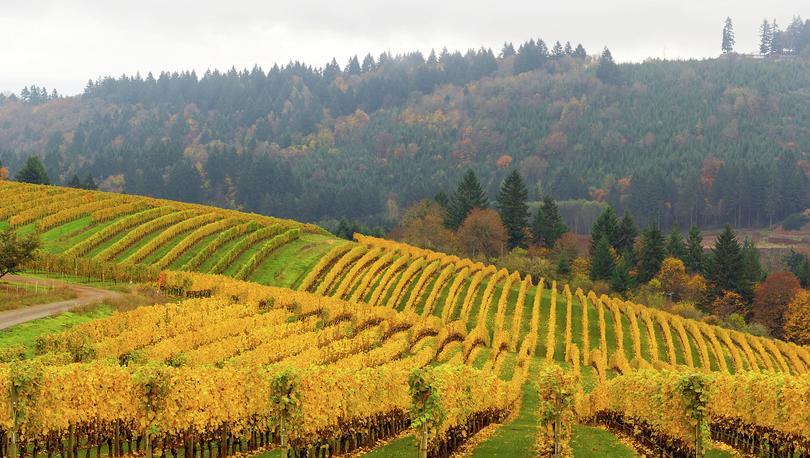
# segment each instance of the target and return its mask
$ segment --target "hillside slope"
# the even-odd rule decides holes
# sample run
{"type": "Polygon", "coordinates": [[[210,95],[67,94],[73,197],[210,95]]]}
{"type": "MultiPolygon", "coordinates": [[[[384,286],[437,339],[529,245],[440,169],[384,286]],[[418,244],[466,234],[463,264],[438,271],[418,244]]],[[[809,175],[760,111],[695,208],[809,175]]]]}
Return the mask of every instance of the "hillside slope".
{"type": "Polygon", "coordinates": [[[318,227],[292,221],[216,208],[137,196],[10,182],[0,182],[0,229],[10,228],[22,235],[37,231],[43,242],[43,250],[62,259],[84,258],[104,264],[128,266],[147,266],[151,269],[174,269],[226,274],[238,278],[283,286],[293,286],[308,269],[310,263],[316,261],[332,244],[342,243],[318,227]]]}

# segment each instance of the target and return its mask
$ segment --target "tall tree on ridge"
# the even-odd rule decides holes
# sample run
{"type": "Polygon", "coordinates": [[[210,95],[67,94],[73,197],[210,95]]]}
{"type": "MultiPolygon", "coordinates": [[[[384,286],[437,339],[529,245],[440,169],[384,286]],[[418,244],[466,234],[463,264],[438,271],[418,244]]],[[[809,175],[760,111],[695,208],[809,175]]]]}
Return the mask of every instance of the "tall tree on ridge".
{"type": "Polygon", "coordinates": [[[504,181],[499,191],[497,198],[497,202],[503,224],[506,229],[508,238],[508,246],[512,248],[520,246],[525,246],[529,215],[529,211],[527,203],[528,197],[528,191],[519,172],[515,168],[507,177],[504,181]]]}
{"type": "Polygon", "coordinates": [[[730,17],[727,17],[723,28],[721,50],[722,48],[723,53],[728,54],[733,52],[735,43],[735,37],[733,29],[733,25],[730,17]]]}
{"type": "Polygon", "coordinates": [[[683,260],[687,271],[691,274],[702,274],[704,267],[704,260],[705,256],[703,251],[702,236],[696,225],[691,225],[686,244],[686,252],[683,260]]]}
{"type": "Polygon", "coordinates": [[[643,231],[640,252],[638,256],[638,260],[637,277],[640,282],[648,282],[657,274],[666,255],[665,240],[663,234],[655,223],[651,222],[647,228],[643,231]]]}

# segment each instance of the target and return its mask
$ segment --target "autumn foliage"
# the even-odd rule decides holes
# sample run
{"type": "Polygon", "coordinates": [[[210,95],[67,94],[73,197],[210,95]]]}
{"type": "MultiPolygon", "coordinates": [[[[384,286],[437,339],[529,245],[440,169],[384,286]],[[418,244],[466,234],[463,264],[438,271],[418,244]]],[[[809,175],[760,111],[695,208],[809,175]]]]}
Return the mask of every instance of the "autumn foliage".
{"type": "Polygon", "coordinates": [[[755,288],[754,299],[751,310],[752,320],[767,326],[775,336],[783,336],[784,316],[789,304],[801,287],[799,279],[793,274],[789,272],[775,272],[768,276],[766,280],[755,288]]]}

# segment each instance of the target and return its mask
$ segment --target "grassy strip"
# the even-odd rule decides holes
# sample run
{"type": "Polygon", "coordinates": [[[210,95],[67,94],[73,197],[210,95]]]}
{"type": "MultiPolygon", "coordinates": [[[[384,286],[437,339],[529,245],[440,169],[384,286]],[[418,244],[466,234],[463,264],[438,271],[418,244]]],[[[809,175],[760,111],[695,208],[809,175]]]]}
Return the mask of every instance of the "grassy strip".
{"type": "Polygon", "coordinates": [[[112,306],[106,305],[99,305],[85,311],[67,312],[57,315],[31,321],[0,331],[0,349],[18,345],[24,345],[29,356],[33,355],[36,339],[40,336],[60,332],[78,324],[112,315],[114,310],[112,306]]]}

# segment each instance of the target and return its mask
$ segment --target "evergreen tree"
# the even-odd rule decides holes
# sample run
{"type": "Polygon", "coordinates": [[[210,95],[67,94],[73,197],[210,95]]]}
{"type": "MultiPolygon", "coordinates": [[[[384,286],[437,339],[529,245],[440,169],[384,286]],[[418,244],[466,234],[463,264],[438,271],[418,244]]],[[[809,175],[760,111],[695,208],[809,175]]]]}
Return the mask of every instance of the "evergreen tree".
{"type": "Polygon", "coordinates": [[[358,57],[355,55],[349,59],[348,63],[345,68],[345,71],[350,74],[360,74],[362,69],[361,68],[358,57]]]}
{"type": "Polygon", "coordinates": [[[501,57],[504,58],[508,57],[513,56],[516,54],[515,48],[511,42],[505,42],[502,49],[501,53],[501,57]]]}
{"type": "Polygon", "coordinates": [[[630,264],[623,256],[617,261],[610,280],[610,285],[613,290],[621,294],[632,288],[633,284],[633,280],[630,274],[630,264]]]}
{"type": "Polygon", "coordinates": [[[76,174],[74,174],[70,181],[67,184],[68,187],[75,188],[82,188],[82,184],[79,178],[76,174]]]}
{"type": "Polygon", "coordinates": [[[557,271],[558,275],[563,276],[568,276],[571,272],[571,262],[570,257],[566,250],[561,250],[558,255],[557,266],[557,271]]]}
{"type": "Polygon", "coordinates": [[[732,22],[730,18],[731,17],[727,17],[723,28],[721,50],[722,48],[723,53],[728,54],[733,52],[735,43],[735,37],[732,22]]]}
{"type": "Polygon", "coordinates": [[[50,180],[42,162],[37,156],[29,156],[24,167],[20,170],[16,176],[17,181],[18,181],[36,184],[50,184],[50,180]]]}
{"type": "Polygon", "coordinates": [[[645,283],[651,280],[657,274],[660,269],[662,262],[666,256],[665,239],[662,233],[655,223],[653,222],[643,231],[640,249],[638,256],[637,277],[639,281],[645,283]]]}
{"type": "Polygon", "coordinates": [[[361,71],[364,73],[369,72],[374,70],[376,66],[373,56],[369,53],[368,53],[363,60],[361,71]]]}
{"type": "Polygon", "coordinates": [[[702,236],[696,225],[692,225],[687,238],[685,255],[683,259],[687,271],[691,274],[702,274],[704,266],[704,254],[702,242],[702,236]]]}
{"type": "Polygon", "coordinates": [[[710,288],[709,294],[712,298],[721,296],[725,290],[735,292],[745,297],[750,297],[751,285],[746,283],[742,251],[740,244],[730,226],[726,225],[725,229],[718,237],[707,264],[706,275],[710,288]]]}
{"type": "Polygon", "coordinates": [[[552,56],[555,58],[559,58],[563,57],[564,53],[563,45],[559,42],[561,41],[556,41],[552,49],[552,56]]]}
{"type": "Polygon", "coordinates": [[[742,253],[744,277],[747,284],[751,284],[758,283],[762,281],[764,277],[764,273],[760,261],[759,252],[751,239],[746,238],[741,249],[742,253]]]}
{"type": "Polygon", "coordinates": [[[576,58],[583,59],[587,57],[587,53],[585,49],[582,45],[583,44],[578,44],[573,53],[573,56],[576,58]]]}
{"type": "Polygon", "coordinates": [[[773,39],[773,33],[770,25],[767,19],[765,19],[760,27],[760,54],[765,55],[769,55],[771,54],[773,39]]]}
{"type": "Polygon", "coordinates": [[[96,190],[99,188],[98,187],[91,175],[87,175],[87,176],[83,182],[81,187],[84,189],[91,190],[96,190]]]}
{"type": "Polygon", "coordinates": [[[599,61],[596,71],[596,75],[598,79],[607,84],[618,84],[620,81],[620,74],[619,69],[613,58],[611,53],[607,47],[605,47],[599,61]]]}
{"type": "Polygon", "coordinates": [[[633,249],[636,237],[638,236],[638,231],[634,222],[629,212],[625,211],[617,229],[616,242],[615,247],[617,251],[622,252],[633,249]]]}
{"type": "Polygon", "coordinates": [[[453,229],[458,229],[473,208],[488,208],[488,200],[485,192],[476,175],[472,170],[468,170],[460,183],[455,193],[450,200],[450,207],[448,213],[448,217],[447,226],[453,229]]]}
{"type": "Polygon", "coordinates": [[[593,253],[591,257],[590,278],[595,281],[598,280],[610,280],[613,274],[614,266],[614,260],[609,239],[608,239],[607,235],[602,235],[599,239],[594,247],[593,253]]]}
{"type": "Polygon", "coordinates": [[[590,253],[593,258],[595,248],[603,236],[606,237],[610,246],[615,248],[617,246],[619,230],[618,229],[618,224],[614,209],[609,205],[598,217],[592,226],[591,235],[590,253]]]}
{"type": "Polygon", "coordinates": [[[568,229],[561,217],[556,203],[550,196],[546,196],[535,215],[532,226],[533,242],[548,248],[553,247],[556,242],[568,229]]]}
{"type": "Polygon", "coordinates": [[[564,49],[564,53],[569,56],[573,55],[574,51],[570,41],[566,41],[566,43],[564,49]]]}
{"type": "Polygon", "coordinates": [[[499,191],[497,198],[497,203],[501,218],[508,235],[508,246],[512,248],[526,245],[526,229],[528,225],[529,215],[529,211],[527,203],[528,199],[528,191],[519,172],[515,168],[507,177],[504,181],[499,191]]]}
{"type": "Polygon", "coordinates": [[[667,256],[677,258],[683,260],[686,258],[686,246],[684,242],[683,238],[680,232],[677,227],[673,227],[668,239],[667,244],[667,256]]]}

